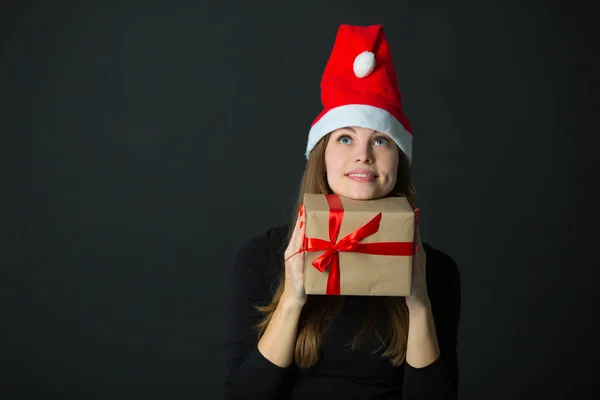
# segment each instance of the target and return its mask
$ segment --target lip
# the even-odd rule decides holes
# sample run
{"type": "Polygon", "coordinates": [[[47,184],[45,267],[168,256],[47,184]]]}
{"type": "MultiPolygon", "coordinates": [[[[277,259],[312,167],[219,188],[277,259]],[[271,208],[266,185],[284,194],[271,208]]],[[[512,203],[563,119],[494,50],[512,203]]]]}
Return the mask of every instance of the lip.
{"type": "Polygon", "coordinates": [[[349,171],[349,172],[345,174],[346,177],[352,180],[359,182],[368,182],[376,180],[376,179],[378,175],[371,171],[367,170],[360,169],[356,169],[356,170],[349,171]],[[366,177],[349,176],[352,174],[359,174],[370,175],[366,177]]]}
{"type": "Polygon", "coordinates": [[[377,177],[378,175],[372,171],[361,169],[355,169],[344,174],[347,176],[351,174],[368,174],[374,177],[377,177]]]}

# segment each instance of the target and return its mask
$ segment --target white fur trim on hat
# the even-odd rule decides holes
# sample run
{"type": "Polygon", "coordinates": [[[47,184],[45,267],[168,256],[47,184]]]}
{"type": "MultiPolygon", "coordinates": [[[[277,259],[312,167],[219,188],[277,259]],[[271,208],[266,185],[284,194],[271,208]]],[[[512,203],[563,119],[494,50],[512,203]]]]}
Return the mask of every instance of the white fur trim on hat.
{"type": "Polygon", "coordinates": [[[374,130],[389,135],[396,143],[407,157],[410,164],[412,160],[412,143],[413,137],[395,117],[387,111],[380,108],[368,105],[358,104],[351,104],[334,108],[330,110],[317,121],[312,127],[309,132],[307,146],[305,155],[307,160],[311,151],[321,138],[333,131],[340,128],[356,126],[374,130]]]}

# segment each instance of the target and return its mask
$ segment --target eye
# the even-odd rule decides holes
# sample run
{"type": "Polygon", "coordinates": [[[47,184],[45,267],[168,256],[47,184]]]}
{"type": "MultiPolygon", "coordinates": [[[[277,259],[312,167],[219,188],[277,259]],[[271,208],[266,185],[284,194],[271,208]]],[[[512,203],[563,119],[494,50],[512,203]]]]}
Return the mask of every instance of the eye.
{"type": "Polygon", "coordinates": [[[389,144],[389,140],[387,138],[381,137],[377,137],[379,138],[376,138],[374,143],[377,145],[385,145],[389,144]]]}
{"type": "Polygon", "coordinates": [[[338,138],[338,142],[342,144],[347,144],[351,143],[351,138],[348,136],[345,135],[338,138]]]}

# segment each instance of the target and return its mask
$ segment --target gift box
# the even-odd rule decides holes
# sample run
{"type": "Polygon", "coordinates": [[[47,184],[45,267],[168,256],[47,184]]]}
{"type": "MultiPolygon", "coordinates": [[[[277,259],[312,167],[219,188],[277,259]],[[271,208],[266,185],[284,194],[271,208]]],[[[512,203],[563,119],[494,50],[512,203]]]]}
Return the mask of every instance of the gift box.
{"type": "Polygon", "coordinates": [[[405,197],[391,197],[372,200],[355,200],[332,194],[304,194],[304,205],[306,214],[304,284],[306,293],[316,295],[408,296],[411,292],[412,262],[414,251],[415,212],[405,197]]]}

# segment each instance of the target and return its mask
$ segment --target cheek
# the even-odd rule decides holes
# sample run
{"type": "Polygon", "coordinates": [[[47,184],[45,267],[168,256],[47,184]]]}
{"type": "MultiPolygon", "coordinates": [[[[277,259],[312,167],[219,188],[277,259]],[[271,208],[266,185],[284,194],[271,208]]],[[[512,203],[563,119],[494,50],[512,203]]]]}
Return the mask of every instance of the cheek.
{"type": "Polygon", "coordinates": [[[394,169],[393,173],[390,174],[389,179],[389,184],[392,188],[393,187],[396,185],[397,181],[397,173],[394,169]]]}
{"type": "Polygon", "coordinates": [[[327,158],[325,158],[326,164],[326,178],[329,185],[333,190],[340,190],[340,186],[343,182],[343,176],[344,167],[343,162],[339,162],[341,161],[335,157],[327,158]]]}
{"type": "Polygon", "coordinates": [[[395,185],[395,183],[397,179],[397,173],[399,161],[398,156],[391,156],[385,160],[385,169],[387,172],[387,176],[389,181],[394,183],[395,185]]]}
{"type": "Polygon", "coordinates": [[[336,154],[326,153],[325,158],[325,166],[328,176],[334,177],[340,174],[343,169],[343,162],[341,162],[340,157],[334,156],[336,154]]]}

